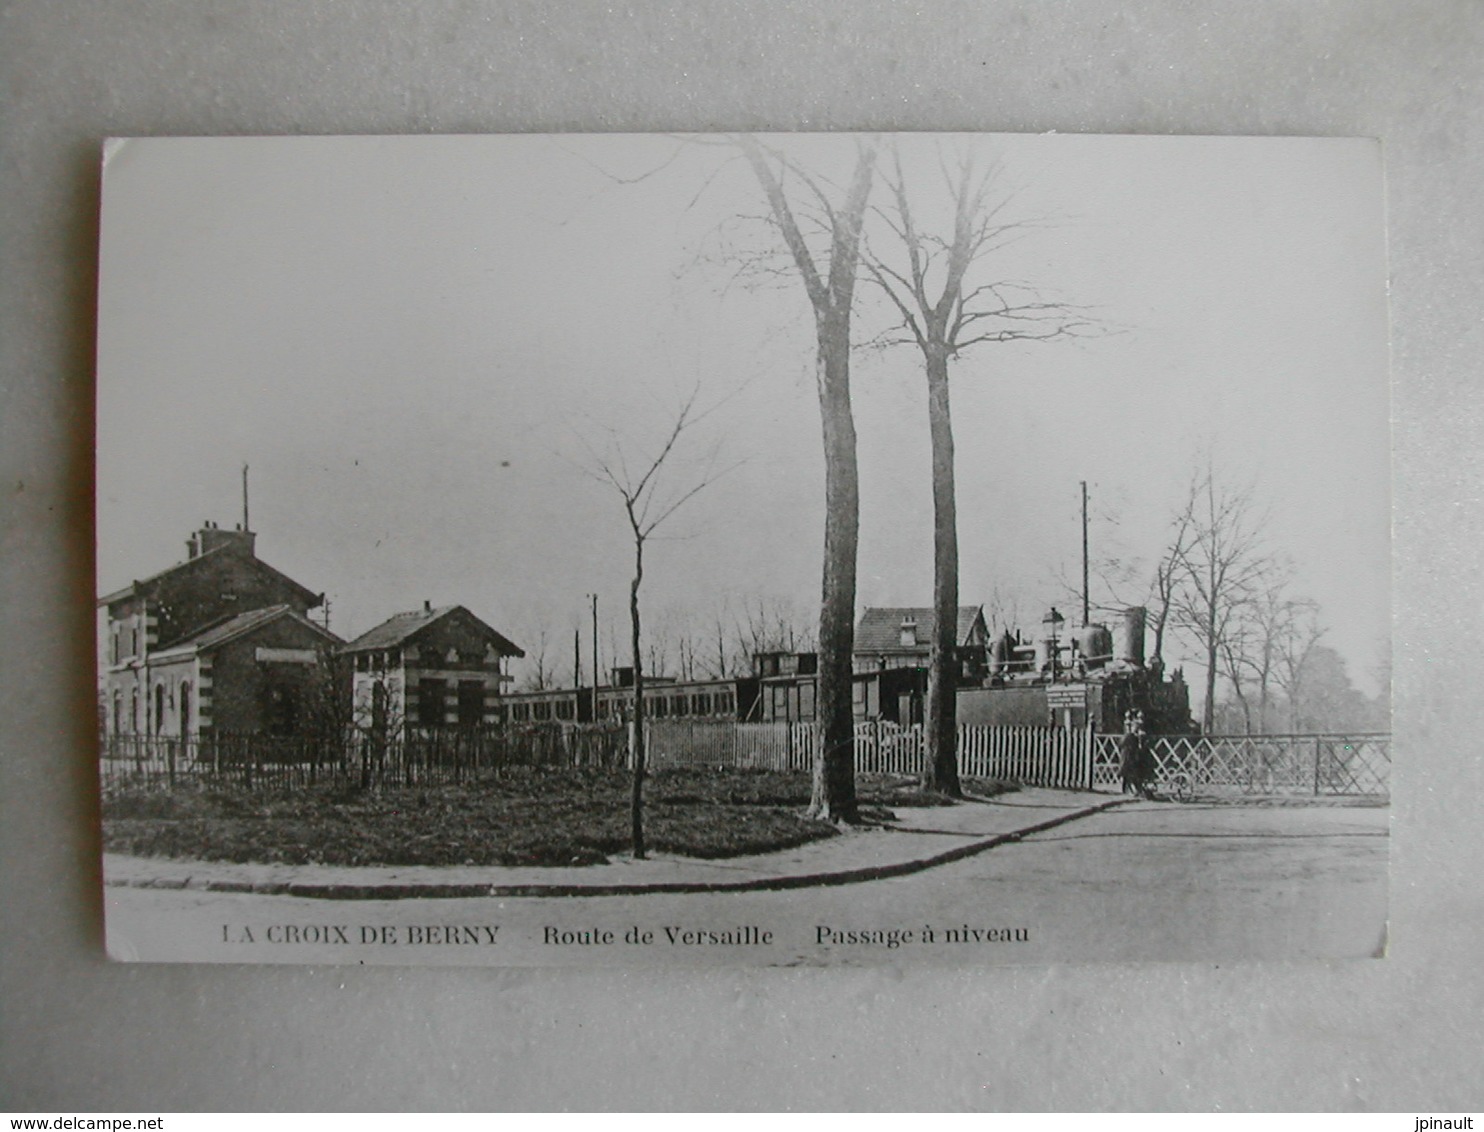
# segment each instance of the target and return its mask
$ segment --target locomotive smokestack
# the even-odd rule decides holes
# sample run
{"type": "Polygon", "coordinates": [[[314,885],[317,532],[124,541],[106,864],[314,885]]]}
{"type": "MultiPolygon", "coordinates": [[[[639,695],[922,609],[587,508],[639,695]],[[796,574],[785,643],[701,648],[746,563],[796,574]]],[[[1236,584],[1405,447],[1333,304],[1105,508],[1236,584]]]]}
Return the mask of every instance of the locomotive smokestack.
{"type": "Polygon", "coordinates": [[[1147,615],[1145,607],[1133,606],[1124,610],[1122,628],[1120,635],[1118,659],[1141,668],[1145,664],[1145,626],[1147,615]]]}

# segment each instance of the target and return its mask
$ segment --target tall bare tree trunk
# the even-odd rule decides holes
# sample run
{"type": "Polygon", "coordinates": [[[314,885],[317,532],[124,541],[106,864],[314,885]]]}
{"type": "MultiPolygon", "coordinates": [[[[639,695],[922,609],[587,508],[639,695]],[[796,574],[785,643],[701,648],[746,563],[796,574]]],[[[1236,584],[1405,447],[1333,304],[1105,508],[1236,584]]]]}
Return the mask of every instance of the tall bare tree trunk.
{"type": "Polygon", "coordinates": [[[1218,641],[1216,625],[1216,611],[1213,601],[1207,625],[1207,635],[1205,685],[1205,702],[1203,710],[1203,734],[1213,734],[1214,720],[1214,702],[1217,677],[1217,657],[1218,641]]]}
{"type": "Polygon", "coordinates": [[[646,770],[645,718],[639,592],[643,574],[643,538],[635,538],[635,574],[631,583],[630,602],[634,704],[633,711],[631,821],[633,854],[636,859],[645,859],[646,853],[643,820],[643,786],[646,770]]]}
{"type": "Polygon", "coordinates": [[[1058,306],[1033,297],[1015,298],[1018,284],[965,283],[973,265],[1002,246],[1019,225],[997,219],[1003,204],[989,199],[994,168],[977,172],[971,160],[961,160],[955,173],[942,166],[954,209],[952,237],[924,232],[918,227],[899,152],[895,152],[886,179],[894,199],[893,210],[879,212],[904,254],[890,262],[875,254],[866,259],[871,277],[895,307],[902,320],[886,341],[915,344],[923,355],[927,385],[934,519],[933,635],[930,644],[925,758],[920,781],[924,791],[961,796],[957,759],[956,691],[959,674],[958,638],[958,558],[955,493],[954,446],[948,379],[948,361],[976,344],[1053,338],[1073,331],[1075,320],[1058,306]]]}
{"type": "Polygon", "coordinates": [[[934,520],[934,631],[930,646],[926,728],[927,752],[922,784],[923,789],[956,797],[962,795],[957,763],[956,690],[958,674],[957,639],[957,614],[959,587],[953,438],[946,353],[935,349],[926,358],[934,520]]]}
{"type": "Polygon", "coordinates": [[[816,717],[819,721],[822,756],[815,759],[809,813],[824,820],[855,821],[857,806],[854,779],[854,722],[852,692],[854,612],[857,572],[859,495],[855,429],[849,389],[849,309],[821,320],[818,383],[825,457],[826,520],[820,619],[816,717]]]}
{"type": "MultiPolygon", "coordinates": [[[[773,216],[803,282],[814,313],[817,345],[817,377],[826,470],[826,524],[822,581],[816,709],[821,741],[815,754],[809,815],[823,820],[855,822],[858,816],[854,783],[852,678],[859,500],[856,442],[849,383],[851,313],[865,212],[875,170],[875,142],[860,146],[850,186],[839,208],[829,209],[830,249],[827,266],[822,271],[802,234],[782,183],[757,139],[743,135],[737,141],[764,191],[773,216]]],[[[823,200],[821,187],[804,171],[791,165],[789,170],[823,200]]]]}

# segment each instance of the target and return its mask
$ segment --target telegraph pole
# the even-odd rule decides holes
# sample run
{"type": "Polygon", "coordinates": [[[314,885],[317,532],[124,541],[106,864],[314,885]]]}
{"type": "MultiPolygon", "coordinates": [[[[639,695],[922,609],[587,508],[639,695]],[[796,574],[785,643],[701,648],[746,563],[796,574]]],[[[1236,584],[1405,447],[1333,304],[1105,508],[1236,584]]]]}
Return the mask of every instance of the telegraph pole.
{"type": "Polygon", "coordinates": [[[594,693],[593,714],[596,721],[598,709],[597,705],[598,691],[600,684],[598,621],[598,595],[594,593],[587,595],[591,601],[593,669],[594,679],[594,693]]]}
{"type": "Polygon", "coordinates": [[[1087,626],[1090,622],[1089,561],[1087,481],[1080,481],[1081,495],[1082,572],[1082,625],[1087,626]]]}

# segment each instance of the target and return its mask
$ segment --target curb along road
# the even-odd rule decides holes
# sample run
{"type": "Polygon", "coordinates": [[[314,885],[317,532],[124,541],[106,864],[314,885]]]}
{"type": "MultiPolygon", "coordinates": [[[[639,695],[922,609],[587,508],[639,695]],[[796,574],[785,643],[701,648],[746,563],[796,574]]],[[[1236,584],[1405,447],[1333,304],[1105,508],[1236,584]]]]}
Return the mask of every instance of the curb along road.
{"type": "Polygon", "coordinates": [[[678,894],[768,891],[853,884],[908,875],[941,866],[1125,804],[1131,799],[1118,798],[1081,808],[1028,826],[987,837],[928,856],[829,872],[772,875],[732,881],[664,881],[599,884],[543,883],[506,884],[477,882],[383,883],[323,883],[284,881],[260,882],[225,880],[202,881],[162,879],[106,882],[111,886],[290,896],[327,900],[369,900],[619,896],[652,893],[678,894]]]}

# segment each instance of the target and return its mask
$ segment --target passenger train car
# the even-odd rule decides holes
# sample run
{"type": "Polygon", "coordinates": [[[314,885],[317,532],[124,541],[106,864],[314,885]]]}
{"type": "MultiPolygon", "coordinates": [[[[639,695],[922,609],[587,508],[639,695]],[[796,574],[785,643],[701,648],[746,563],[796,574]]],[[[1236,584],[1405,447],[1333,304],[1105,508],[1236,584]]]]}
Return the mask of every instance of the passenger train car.
{"type": "MultiPolygon", "coordinates": [[[[1061,640],[1060,617],[1053,608],[1041,636],[1029,639],[1008,630],[990,640],[977,606],[960,610],[958,712],[960,723],[1008,726],[1052,726],[1120,733],[1130,712],[1142,713],[1147,729],[1165,734],[1193,732],[1186,687],[1179,670],[1166,677],[1161,664],[1144,658],[1144,609],[1126,610],[1116,632],[1103,625],[1087,625],[1061,640]]],[[[652,719],[729,720],[744,722],[811,721],[815,718],[818,665],[815,652],[756,653],[751,675],[699,680],[645,676],[645,714],[652,719]]],[[[866,610],[861,633],[852,677],[854,714],[858,720],[887,721],[907,726],[922,722],[928,679],[926,642],[931,635],[931,610],[866,610]],[[874,622],[891,622],[892,648],[882,648],[874,622]]],[[[501,697],[505,721],[522,724],[554,721],[580,723],[627,719],[632,713],[633,669],[620,666],[605,686],[517,692],[501,697]]]]}

